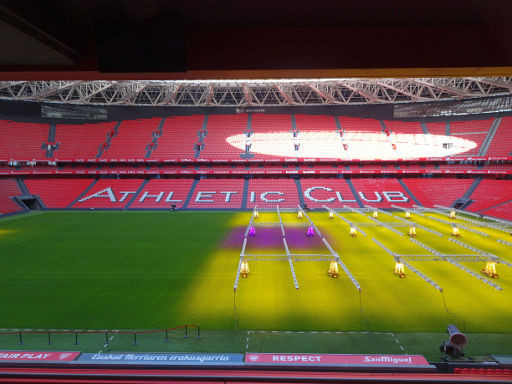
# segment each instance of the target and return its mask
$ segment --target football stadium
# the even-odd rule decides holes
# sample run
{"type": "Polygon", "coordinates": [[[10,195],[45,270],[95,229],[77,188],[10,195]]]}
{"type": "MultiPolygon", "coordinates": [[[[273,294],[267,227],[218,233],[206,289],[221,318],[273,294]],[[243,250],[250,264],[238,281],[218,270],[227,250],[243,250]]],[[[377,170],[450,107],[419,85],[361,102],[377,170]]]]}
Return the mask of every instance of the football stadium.
{"type": "MultiPolygon", "coordinates": [[[[411,69],[406,76],[389,70],[366,76],[364,72],[316,72],[298,71],[280,78],[280,66],[269,72],[206,71],[186,72],[180,65],[155,72],[185,73],[185,77],[152,76],[143,61],[113,70],[109,66],[123,60],[102,57],[105,47],[98,43],[99,72],[82,76],[59,70],[48,75],[43,66],[25,75],[1,75],[0,90],[0,380],[75,380],[165,381],[222,382],[415,381],[511,381],[512,364],[512,77],[494,72],[425,76],[411,69]]],[[[62,54],[69,47],[40,32],[33,34],[62,54]]],[[[15,24],[27,33],[28,25],[18,19],[15,24]]],[[[113,22],[121,31],[126,20],[113,22]]],[[[196,57],[188,51],[187,66],[196,57]]],[[[0,28],[6,13],[0,8],[0,28]]],[[[118,35],[104,44],[120,42],[118,35]]]]}

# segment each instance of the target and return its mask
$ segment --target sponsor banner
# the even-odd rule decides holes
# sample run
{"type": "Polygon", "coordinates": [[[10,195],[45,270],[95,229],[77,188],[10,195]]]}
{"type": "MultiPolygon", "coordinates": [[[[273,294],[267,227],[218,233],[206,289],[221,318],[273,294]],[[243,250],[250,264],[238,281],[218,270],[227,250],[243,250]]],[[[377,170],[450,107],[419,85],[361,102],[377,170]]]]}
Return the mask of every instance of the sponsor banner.
{"type": "Polygon", "coordinates": [[[74,170],[70,171],[54,170],[42,170],[2,171],[0,174],[5,175],[16,175],[20,176],[27,175],[73,174],[80,175],[115,175],[119,174],[124,175],[145,175],[168,174],[197,175],[195,174],[230,174],[235,175],[258,174],[266,174],[270,175],[279,174],[377,174],[424,174],[428,173],[433,174],[473,174],[477,175],[484,174],[512,174],[512,170],[456,170],[445,170],[431,169],[425,170],[421,169],[417,170],[399,170],[395,169],[383,170],[348,170],[344,169],[320,170],[298,170],[292,171],[284,170],[261,170],[257,169],[251,170],[217,170],[213,169],[203,170],[175,170],[155,169],[153,170],[74,170]]]}
{"type": "Polygon", "coordinates": [[[331,365],[360,366],[384,366],[403,367],[428,366],[429,364],[423,356],[419,355],[375,355],[323,354],[283,354],[261,353],[247,353],[245,359],[246,364],[255,364],[272,365],[276,364],[297,365],[331,365]]]}
{"type": "Polygon", "coordinates": [[[194,159],[187,158],[177,159],[148,159],[142,158],[136,159],[132,158],[108,159],[104,158],[96,159],[86,159],[82,158],[68,159],[53,158],[13,159],[0,159],[0,163],[6,163],[9,161],[16,161],[22,163],[30,161],[34,161],[45,164],[50,161],[55,161],[61,163],[152,163],[199,163],[203,162],[224,163],[239,163],[244,162],[253,163],[264,162],[277,163],[300,162],[309,163],[313,162],[354,163],[378,163],[423,162],[449,162],[472,161],[512,161],[512,156],[470,156],[464,157],[445,157],[415,158],[375,159],[353,159],[327,158],[288,158],[242,159],[210,159],[206,158],[194,159]]]}
{"type": "Polygon", "coordinates": [[[243,364],[243,354],[219,353],[83,353],[76,362],[83,364],[132,364],[157,365],[236,365],[243,364]]]}
{"type": "Polygon", "coordinates": [[[80,354],[80,352],[53,352],[43,351],[0,351],[0,363],[3,362],[67,362],[75,360],[80,354]]]}

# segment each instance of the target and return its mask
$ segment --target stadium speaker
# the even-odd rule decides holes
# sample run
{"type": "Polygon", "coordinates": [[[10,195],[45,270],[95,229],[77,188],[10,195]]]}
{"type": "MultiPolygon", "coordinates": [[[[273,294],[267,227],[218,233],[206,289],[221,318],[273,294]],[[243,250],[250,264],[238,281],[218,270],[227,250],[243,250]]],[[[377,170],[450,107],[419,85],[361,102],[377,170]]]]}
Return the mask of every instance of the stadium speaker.
{"type": "Polygon", "coordinates": [[[95,22],[94,26],[96,47],[98,60],[98,68],[100,72],[112,73],[121,72],[185,72],[186,68],[184,36],[183,24],[179,21],[171,19],[151,20],[119,19],[100,19],[95,22]]]}
{"type": "Polygon", "coordinates": [[[456,358],[464,356],[463,349],[467,344],[467,336],[460,332],[460,331],[456,326],[452,324],[447,327],[447,331],[449,335],[449,340],[444,340],[440,346],[440,350],[448,355],[456,358]]]}
{"type": "Polygon", "coordinates": [[[449,342],[451,345],[461,349],[465,347],[467,344],[467,337],[462,333],[459,330],[455,325],[450,325],[447,327],[447,331],[450,337],[449,342]]]}

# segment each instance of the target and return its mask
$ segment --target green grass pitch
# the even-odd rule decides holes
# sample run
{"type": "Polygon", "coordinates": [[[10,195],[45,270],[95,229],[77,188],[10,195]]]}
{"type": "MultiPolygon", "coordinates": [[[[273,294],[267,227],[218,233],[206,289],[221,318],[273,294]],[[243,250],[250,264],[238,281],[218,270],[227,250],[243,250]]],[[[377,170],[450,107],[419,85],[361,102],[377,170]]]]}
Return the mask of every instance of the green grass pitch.
{"type": "MultiPolygon", "coordinates": [[[[502,354],[509,347],[512,330],[512,269],[498,264],[499,280],[492,280],[504,289],[497,291],[465,272],[443,261],[414,261],[410,263],[440,285],[444,291],[443,295],[406,268],[407,277],[401,280],[393,274],[394,259],[371,240],[376,238],[394,252],[401,254],[427,254],[423,248],[383,227],[362,227],[368,236],[349,237],[349,225],[337,218],[330,221],[326,212],[313,212],[309,215],[363,288],[360,294],[342,270],[338,279],[328,278],[328,261],[297,261],[294,265],[300,289],[294,287],[288,263],[283,261],[255,261],[250,263],[251,274],[241,281],[235,297],[233,287],[242,241],[226,241],[247,227],[251,212],[104,212],[51,212],[0,219],[0,306],[2,313],[0,329],[156,329],[196,323],[214,338],[224,333],[235,340],[233,345],[216,342],[209,346],[196,345],[182,348],[236,350],[251,342],[253,351],[286,350],[286,345],[294,345],[285,335],[295,335],[294,340],[300,340],[309,332],[347,338],[341,344],[350,345],[349,332],[369,332],[375,336],[374,342],[358,341],[372,350],[388,344],[388,334],[402,335],[404,350],[386,349],[392,352],[419,352],[408,342],[418,334],[433,334],[440,338],[448,324],[455,323],[467,334],[503,333],[507,344],[493,343],[502,354]],[[273,331],[282,331],[274,336],[275,344],[266,341],[273,331]]],[[[444,234],[441,239],[420,228],[416,239],[444,253],[467,254],[469,250],[448,241],[451,226],[413,214],[412,220],[444,234]]],[[[485,237],[462,230],[460,240],[512,262],[511,247],[495,242],[499,239],[511,241],[510,235],[501,231],[478,227],[490,237],[485,237]]],[[[361,350],[330,347],[326,341],[316,346],[305,340],[310,349],[341,353],[361,350]]],[[[357,213],[344,213],[349,221],[371,223],[369,218],[357,213]]],[[[294,213],[282,213],[284,224],[301,222],[294,213]]],[[[464,262],[465,266],[478,273],[484,266],[483,262],[464,262]]],[[[277,221],[277,214],[261,212],[259,221],[277,221]]],[[[324,246],[314,246],[297,252],[328,253],[324,246]]],[[[284,253],[282,246],[257,250],[263,253],[284,253]]],[[[378,218],[383,221],[399,221],[395,218],[381,214],[378,218]]],[[[0,336],[1,348],[14,341],[0,336]]],[[[119,337],[120,348],[126,350],[130,347],[119,337]]],[[[397,228],[405,234],[407,227],[397,228]]],[[[430,214],[447,220],[444,215],[430,214]]]]}

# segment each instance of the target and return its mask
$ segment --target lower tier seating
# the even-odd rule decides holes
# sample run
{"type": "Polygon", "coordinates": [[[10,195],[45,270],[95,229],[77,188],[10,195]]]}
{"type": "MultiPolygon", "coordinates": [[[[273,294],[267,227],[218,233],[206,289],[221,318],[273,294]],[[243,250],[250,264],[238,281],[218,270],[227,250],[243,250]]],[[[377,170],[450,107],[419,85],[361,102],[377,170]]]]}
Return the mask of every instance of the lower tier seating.
{"type": "Polygon", "coordinates": [[[188,208],[230,208],[232,209],[241,208],[243,195],[244,179],[201,179],[197,185],[194,191],[192,198],[188,204],[188,208]]]}
{"type": "Polygon", "coordinates": [[[473,212],[479,212],[512,199],[512,180],[501,180],[483,179],[470,197],[473,202],[466,209],[473,212]]]}
{"type": "Polygon", "coordinates": [[[142,209],[153,208],[169,209],[175,204],[177,209],[182,207],[187,197],[193,182],[193,179],[152,179],[146,184],[137,196],[130,208],[137,208],[142,209]]]}
{"type": "Polygon", "coordinates": [[[409,207],[415,204],[413,200],[396,179],[354,179],[352,182],[363,204],[379,208],[388,208],[394,205],[399,205],[405,207],[409,207]]]}
{"type": "Polygon", "coordinates": [[[17,203],[13,201],[11,197],[21,195],[19,188],[15,179],[10,178],[8,179],[0,179],[0,215],[13,212],[22,211],[22,209],[17,203]]]}
{"type": "Polygon", "coordinates": [[[83,179],[26,179],[25,184],[31,194],[39,196],[47,208],[66,208],[94,181],[89,178],[85,178],[83,179]]]}
{"type": "MultiPolygon", "coordinates": [[[[273,208],[277,205],[281,208],[294,208],[303,202],[311,209],[321,209],[324,205],[330,208],[359,207],[358,200],[364,205],[380,208],[390,208],[394,205],[402,207],[411,207],[418,202],[427,208],[437,205],[449,206],[457,199],[463,197],[476,179],[461,179],[405,178],[401,181],[395,178],[359,178],[345,179],[304,177],[299,180],[287,179],[251,179],[247,181],[242,178],[201,179],[196,181],[190,178],[166,178],[146,180],[139,176],[135,178],[106,178],[97,180],[92,178],[63,178],[26,176],[24,182],[29,194],[39,196],[46,208],[99,209],[171,209],[174,204],[176,208],[209,209],[273,208]]],[[[512,180],[483,179],[470,196],[471,203],[466,210],[508,219],[512,206],[512,180]]],[[[15,178],[0,178],[0,215],[24,210],[11,197],[23,195],[15,178]]]]}
{"type": "Polygon", "coordinates": [[[508,202],[508,203],[503,204],[496,207],[485,210],[480,212],[480,213],[485,215],[488,216],[492,216],[512,221],[512,202],[508,202]]]}
{"type": "Polygon", "coordinates": [[[359,207],[348,184],[344,179],[301,179],[301,185],[304,196],[304,200],[308,207],[313,208],[320,208],[324,205],[330,208],[341,208],[345,205],[353,207],[359,207]]]}
{"type": "Polygon", "coordinates": [[[249,186],[247,202],[247,207],[252,208],[255,206],[262,208],[273,208],[277,205],[282,208],[293,208],[300,204],[297,190],[297,186],[294,180],[288,179],[253,179],[249,181],[249,186]]]}
{"type": "Polygon", "coordinates": [[[450,206],[457,199],[462,197],[474,181],[473,179],[422,179],[412,178],[410,179],[404,179],[404,182],[414,196],[426,207],[432,207],[435,205],[450,206]]]}
{"type": "Polygon", "coordinates": [[[71,206],[74,208],[124,208],[132,199],[136,194],[143,181],[142,179],[100,179],[95,183],[87,193],[71,206]]]}

